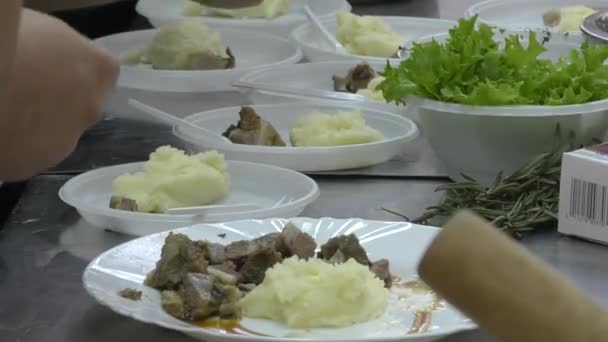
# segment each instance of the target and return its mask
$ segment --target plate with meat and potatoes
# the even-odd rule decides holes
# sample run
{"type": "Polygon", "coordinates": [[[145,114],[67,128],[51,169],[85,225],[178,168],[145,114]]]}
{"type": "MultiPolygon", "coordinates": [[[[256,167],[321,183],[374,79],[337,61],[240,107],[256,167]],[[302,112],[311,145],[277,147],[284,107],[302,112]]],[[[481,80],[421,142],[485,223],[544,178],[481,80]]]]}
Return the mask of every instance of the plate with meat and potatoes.
{"type": "Polygon", "coordinates": [[[211,142],[192,130],[174,126],[173,133],[185,142],[190,151],[200,151],[214,149],[224,154],[227,159],[267,164],[302,172],[352,169],[375,165],[385,162],[403,152],[419,135],[418,127],[413,121],[401,116],[345,101],[339,103],[331,102],[309,102],[284,103],[221,108],[187,116],[185,120],[197,125],[222,134],[232,142],[211,142]]]}
{"type": "Polygon", "coordinates": [[[295,219],[244,220],[219,224],[204,224],[145,236],[118,246],[102,254],[91,262],[83,272],[84,287],[98,302],[127,317],[181,332],[206,341],[328,340],[337,341],[432,341],[454,332],[475,328],[474,324],[420,281],[416,274],[417,265],[424,251],[438,232],[437,228],[416,225],[403,222],[386,222],[357,219],[295,219]]]}

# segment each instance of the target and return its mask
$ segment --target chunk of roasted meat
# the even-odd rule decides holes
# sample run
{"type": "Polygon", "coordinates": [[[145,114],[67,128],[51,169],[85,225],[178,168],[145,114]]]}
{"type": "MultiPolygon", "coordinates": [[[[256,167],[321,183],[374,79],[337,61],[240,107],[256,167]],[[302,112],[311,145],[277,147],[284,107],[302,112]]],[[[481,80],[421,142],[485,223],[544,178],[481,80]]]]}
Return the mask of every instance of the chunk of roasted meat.
{"type": "Polygon", "coordinates": [[[393,279],[389,269],[389,261],[386,259],[382,259],[372,263],[370,267],[370,271],[374,273],[380,280],[384,281],[386,288],[390,288],[393,283],[393,279]]]}
{"type": "Polygon", "coordinates": [[[206,273],[208,263],[205,257],[205,252],[186,236],[187,235],[170,233],[165,240],[161,253],[161,259],[157,262],[155,270],[148,274],[144,284],[161,290],[170,289],[175,289],[181,284],[183,276],[187,273],[206,273]]]}
{"type": "Polygon", "coordinates": [[[115,209],[135,212],[138,211],[138,206],[136,201],[135,200],[124,197],[118,196],[112,196],[110,200],[109,208],[115,209]]]}
{"type": "Polygon", "coordinates": [[[325,260],[331,260],[337,252],[339,254],[339,259],[344,259],[343,262],[351,258],[355,259],[358,263],[368,266],[371,264],[365,250],[360,244],[358,238],[353,234],[348,235],[343,235],[335,237],[327,241],[327,243],[322,246],[319,255],[319,257],[325,260]]]}
{"type": "Polygon", "coordinates": [[[284,228],[281,233],[282,240],[287,250],[292,257],[294,255],[300,258],[307,258],[314,257],[317,244],[313,238],[309,235],[301,231],[301,230],[291,223],[288,223],[284,228]]]}
{"type": "Polygon", "coordinates": [[[365,63],[361,63],[350,69],[347,75],[343,77],[339,75],[333,75],[334,89],[336,91],[344,92],[357,93],[358,90],[367,88],[370,81],[376,77],[377,77],[377,73],[369,64],[365,63]]]}
{"type": "Polygon", "coordinates": [[[219,315],[221,319],[235,319],[240,318],[241,314],[236,303],[241,297],[240,292],[236,286],[230,285],[225,285],[214,276],[209,274],[189,273],[184,278],[184,298],[189,320],[203,320],[213,316],[219,315]]]}
{"type": "Polygon", "coordinates": [[[222,135],[229,139],[232,142],[238,144],[272,146],[286,146],[280,135],[270,123],[260,117],[252,107],[242,107],[239,113],[240,118],[237,125],[230,125],[222,135]]]}
{"type": "Polygon", "coordinates": [[[343,263],[352,258],[359,263],[369,267],[371,272],[372,272],[381,280],[385,283],[385,287],[390,288],[392,285],[392,277],[389,268],[389,261],[384,259],[371,263],[365,250],[360,244],[359,239],[353,234],[349,235],[342,235],[328,240],[327,243],[321,246],[321,250],[318,254],[318,257],[331,263],[343,263]]]}

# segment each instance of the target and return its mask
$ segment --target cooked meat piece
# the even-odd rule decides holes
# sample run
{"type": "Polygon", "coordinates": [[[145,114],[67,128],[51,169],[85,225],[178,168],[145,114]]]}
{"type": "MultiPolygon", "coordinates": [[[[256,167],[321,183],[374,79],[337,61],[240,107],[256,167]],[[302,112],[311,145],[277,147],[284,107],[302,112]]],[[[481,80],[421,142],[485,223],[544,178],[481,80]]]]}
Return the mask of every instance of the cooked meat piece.
{"type": "Polygon", "coordinates": [[[232,319],[230,320],[240,319],[242,314],[240,307],[237,305],[238,301],[242,298],[242,294],[238,288],[234,286],[224,286],[221,288],[223,299],[223,301],[219,309],[219,315],[221,319],[232,319]]]}
{"type": "Polygon", "coordinates": [[[348,74],[344,77],[337,75],[333,75],[334,89],[336,91],[344,92],[357,93],[358,90],[367,88],[370,81],[376,77],[377,75],[376,71],[367,63],[362,63],[357,65],[353,68],[349,70],[348,74]]]}
{"type": "Polygon", "coordinates": [[[218,310],[221,303],[221,298],[217,298],[218,294],[213,294],[217,278],[212,275],[199,273],[188,273],[184,278],[184,299],[188,308],[189,318],[193,320],[203,320],[215,314],[218,310]]]}
{"type": "Polygon", "coordinates": [[[150,273],[145,281],[146,285],[159,289],[174,289],[181,283],[183,275],[189,272],[202,273],[206,271],[207,263],[205,259],[204,251],[195,245],[186,235],[170,233],[165,240],[165,243],[162,249],[160,260],[157,262],[155,270],[150,273]]]}
{"type": "Polygon", "coordinates": [[[389,265],[389,261],[386,259],[381,259],[371,264],[370,269],[378,278],[384,281],[386,288],[391,288],[392,284],[392,276],[390,272],[389,265]]]}
{"type": "Polygon", "coordinates": [[[237,241],[230,244],[226,246],[225,251],[225,256],[227,260],[237,261],[257,252],[258,250],[258,244],[253,240],[240,240],[242,241],[237,241]]]}
{"type": "MultiPolygon", "coordinates": [[[[226,51],[227,57],[220,57],[214,54],[204,53],[198,53],[190,55],[188,59],[188,64],[185,66],[187,70],[206,70],[231,69],[236,66],[236,60],[231,50],[227,47],[226,51]]],[[[152,67],[162,70],[161,68],[152,67]]]]}
{"type": "Polygon", "coordinates": [[[240,119],[237,125],[230,125],[222,135],[229,139],[231,141],[236,144],[256,145],[269,146],[286,146],[280,135],[272,125],[258,115],[252,107],[242,107],[239,113],[240,119]]]}
{"type": "MultiPolygon", "coordinates": [[[[228,267],[223,265],[213,265],[207,267],[207,273],[216,277],[222,284],[227,285],[235,285],[239,282],[240,274],[233,268],[228,267]]],[[[235,264],[230,264],[233,266],[235,264]]]]}
{"type": "Polygon", "coordinates": [[[257,253],[248,257],[239,271],[241,275],[241,281],[244,283],[252,283],[259,285],[264,279],[266,270],[275,264],[282,261],[282,255],[274,249],[264,249],[266,250],[261,250],[257,253]]]}
{"type": "Polygon", "coordinates": [[[179,319],[186,319],[186,311],[182,297],[175,291],[166,290],[161,292],[161,304],[164,310],[171,315],[179,319]]]}
{"type": "Polygon", "coordinates": [[[208,260],[210,264],[219,264],[223,263],[226,259],[225,254],[225,246],[221,245],[222,244],[213,243],[205,241],[198,241],[194,243],[200,248],[204,250],[206,259],[208,260]]]}
{"type": "Polygon", "coordinates": [[[287,247],[284,242],[285,242],[282,233],[275,232],[277,233],[270,233],[257,238],[252,240],[258,244],[258,250],[265,249],[273,249],[285,256],[289,254],[289,251],[287,247]]]}
{"type": "Polygon", "coordinates": [[[290,255],[294,255],[300,258],[307,258],[314,257],[317,245],[314,239],[309,235],[301,231],[301,230],[291,223],[288,223],[284,228],[281,234],[283,242],[290,255]]]}
{"type": "Polygon", "coordinates": [[[240,308],[237,303],[225,303],[220,306],[219,311],[219,315],[220,319],[229,320],[236,320],[240,318],[242,314],[242,312],[240,308]]]}
{"type": "Polygon", "coordinates": [[[244,259],[262,250],[267,250],[269,249],[274,250],[282,254],[286,254],[288,253],[281,234],[280,232],[267,234],[252,240],[244,240],[233,242],[226,246],[225,251],[225,258],[236,263],[237,265],[241,265],[244,259]]]}
{"type": "Polygon", "coordinates": [[[543,19],[544,25],[548,27],[554,27],[559,25],[561,21],[561,12],[558,10],[553,9],[544,13],[542,17],[543,19]]]}
{"type": "Polygon", "coordinates": [[[213,265],[212,266],[217,269],[221,270],[225,272],[235,272],[237,271],[237,267],[236,266],[232,261],[227,260],[221,264],[213,265]]]}
{"type": "Polygon", "coordinates": [[[118,293],[121,297],[135,301],[137,301],[141,300],[142,295],[142,291],[137,290],[129,288],[127,288],[118,292],[118,293]]]}
{"type": "Polygon", "coordinates": [[[341,235],[333,238],[323,245],[319,254],[319,257],[325,260],[330,260],[336,253],[339,249],[344,255],[347,260],[352,258],[361,264],[369,267],[370,263],[367,254],[363,247],[360,244],[358,238],[353,234],[348,235],[341,235]]]}
{"type": "Polygon", "coordinates": [[[125,197],[117,196],[112,196],[110,200],[109,208],[115,209],[135,212],[138,211],[137,201],[125,197]]]}
{"type": "Polygon", "coordinates": [[[257,285],[255,284],[250,284],[252,283],[244,284],[242,283],[237,286],[240,291],[244,294],[245,294],[251,291],[256,288],[257,285]]]}
{"type": "Polygon", "coordinates": [[[334,254],[328,261],[333,264],[338,264],[346,262],[348,259],[340,249],[338,249],[334,254]]]}

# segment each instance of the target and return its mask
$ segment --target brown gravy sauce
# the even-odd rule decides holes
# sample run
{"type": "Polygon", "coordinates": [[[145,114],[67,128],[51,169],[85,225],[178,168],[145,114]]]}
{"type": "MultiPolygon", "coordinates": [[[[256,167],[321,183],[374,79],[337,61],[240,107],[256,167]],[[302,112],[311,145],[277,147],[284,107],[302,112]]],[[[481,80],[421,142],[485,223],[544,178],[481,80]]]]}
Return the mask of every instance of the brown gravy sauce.
{"type": "Polygon", "coordinates": [[[268,335],[261,334],[243,327],[241,324],[240,320],[227,320],[209,319],[211,320],[198,321],[194,321],[188,322],[199,327],[212,330],[218,330],[228,334],[240,335],[245,336],[251,336],[268,337],[268,335]]]}
{"type": "Polygon", "coordinates": [[[427,293],[433,295],[433,299],[432,304],[428,307],[414,312],[414,319],[407,333],[410,334],[415,334],[428,332],[431,327],[431,324],[433,312],[443,307],[442,299],[430,289],[430,287],[421,281],[417,280],[403,282],[398,278],[394,280],[393,286],[411,290],[418,293],[427,293]]]}

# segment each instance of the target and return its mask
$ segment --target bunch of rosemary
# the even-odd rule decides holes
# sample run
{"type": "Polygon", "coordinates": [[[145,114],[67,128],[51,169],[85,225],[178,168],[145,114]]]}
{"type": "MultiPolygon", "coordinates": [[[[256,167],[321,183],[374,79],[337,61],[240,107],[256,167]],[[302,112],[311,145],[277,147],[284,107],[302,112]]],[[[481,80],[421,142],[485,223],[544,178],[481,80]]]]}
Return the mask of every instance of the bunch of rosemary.
{"type": "Polygon", "coordinates": [[[559,189],[561,169],[561,161],[563,152],[574,149],[574,135],[570,135],[568,142],[564,144],[558,127],[556,131],[558,143],[552,152],[540,155],[508,177],[503,177],[501,172],[491,186],[483,186],[473,178],[463,175],[465,181],[453,183],[439,187],[436,191],[446,191],[446,196],[440,204],[428,208],[424,214],[410,222],[426,224],[433,217],[449,217],[460,209],[468,209],[473,211],[490,221],[500,229],[518,238],[521,237],[521,233],[538,228],[556,226],[559,201],[559,189]]]}

